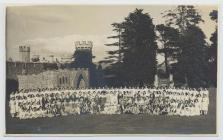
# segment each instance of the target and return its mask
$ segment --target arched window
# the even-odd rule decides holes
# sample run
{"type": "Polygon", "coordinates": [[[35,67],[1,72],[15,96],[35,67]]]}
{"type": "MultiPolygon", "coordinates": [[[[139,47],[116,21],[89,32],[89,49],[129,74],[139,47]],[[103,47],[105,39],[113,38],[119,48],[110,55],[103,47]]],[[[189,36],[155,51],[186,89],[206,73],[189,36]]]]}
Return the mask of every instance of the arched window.
{"type": "Polygon", "coordinates": [[[68,79],[69,78],[65,77],[65,82],[68,83],[68,79]]]}
{"type": "Polygon", "coordinates": [[[26,64],[23,64],[23,69],[26,69],[26,64]]]}
{"type": "Polygon", "coordinates": [[[62,78],[62,82],[64,85],[65,81],[64,77],[62,77],[62,78]]]}
{"type": "Polygon", "coordinates": [[[77,88],[81,88],[79,89],[83,88],[86,88],[86,84],[84,79],[82,75],[83,74],[81,74],[78,79],[77,84],[77,88]]]}
{"type": "Polygon", "coordinates": [[[62,83],[62,79],[60,77],[59,80],[60,86],[62,83]]]}

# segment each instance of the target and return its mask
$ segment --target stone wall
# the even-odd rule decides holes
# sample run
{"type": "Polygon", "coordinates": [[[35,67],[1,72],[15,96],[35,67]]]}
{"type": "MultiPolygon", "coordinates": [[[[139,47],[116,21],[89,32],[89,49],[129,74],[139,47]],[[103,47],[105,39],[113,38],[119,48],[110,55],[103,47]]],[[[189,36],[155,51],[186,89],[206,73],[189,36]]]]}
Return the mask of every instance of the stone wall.
{"type": "Polygon", "coordinates": [[[84,80],[86,88],[90,86],[89,82],[90,80],[89,69],[85,68],[76,68],[71,69],[65,69],[53,70],[49,70],[42,72],[38,74],[22,75],[18,75],[19,90],[20,89],[36,89],[41,88],[39,89],[46,88],[52,88],[65,87],[69,87],[78,88],[78,83],[80,79],[80,77],[84,80]]]}
{"type": "Polygon", "coordinates": [[[27,74],[31,75],[29,74],[38,74],[48,69],[57,69],[57,64],[55,63],[32,63],[16,62],[6,62],[6,78],[8,79],[12,79],[17,81],[17,75],[27,74]]]}

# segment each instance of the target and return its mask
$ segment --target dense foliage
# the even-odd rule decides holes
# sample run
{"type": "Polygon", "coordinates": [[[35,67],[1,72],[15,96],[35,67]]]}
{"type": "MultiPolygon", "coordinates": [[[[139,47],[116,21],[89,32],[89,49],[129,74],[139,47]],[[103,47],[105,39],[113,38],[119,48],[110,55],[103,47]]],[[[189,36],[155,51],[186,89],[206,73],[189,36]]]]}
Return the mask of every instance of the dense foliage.
{"type": "Polygon", "coordinates": [[[152,19],[147,13],[143,13],[143,9],[137,9],[128,15],[122,23],[116,23],[112,24],[114,31],[116,31],[120,34],[108,38],[118,38],[120,41],[110,44],[106,44],[109,46],[118,46],[120,50],[110,51],[109,53],[110,55],[106,61],[112,64],[108,69],[109,73],[114,75],[115,81],[118,81],[120,84],[116,86],[132,86],[134,85],[143,86],[146,84],[152,84],[154,80],[154,76],[156,73],[156,51],[157,47],[156,40],[155,27],[152,21],[152,19]]]}
{"type": "MultiPolygon", "coordinates": [[[[164,12],[162,14],[165,19],[165,24],[154,25],[149,14],[143,13],[143,9],[137,9],[126,17],[123,22],[112,24],[113,30],[118,34],[107,38],[116,39],[116,42],[109,44],[105,44],[108,46],[113,46],[118,48],[108,52],[109,55],[103,62],[110,65],[105,69],[107,78],[110,86],[136,86],[153,85],[155,73],[156,75],[159,70],[157,70],[157,64],[156,55],[158,53],[164,56],[165,72],[167,76],[173,72],[175,85],[194,87],[201,87],[216,86],[217,82],[217,28],[210,38],[211,44],[209,45],[206,41],[205,33],[201,30],[200,26],[204,21],[201,15],[194,6],[186,5],[180,5],[175,8],[164,12]]],[[[213,21],[217,22],[217,11],[215,10],[209,14],[213,21]]]]}

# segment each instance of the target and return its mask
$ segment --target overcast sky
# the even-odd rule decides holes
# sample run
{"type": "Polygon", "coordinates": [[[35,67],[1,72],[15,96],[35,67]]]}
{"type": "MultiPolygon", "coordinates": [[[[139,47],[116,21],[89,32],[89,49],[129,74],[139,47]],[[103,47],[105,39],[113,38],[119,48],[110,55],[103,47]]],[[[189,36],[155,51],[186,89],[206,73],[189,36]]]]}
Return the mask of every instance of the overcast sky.
{"type": "MultiPolygon", "coordinates": [[[[7,58],[11,58],[14,60],[19,60],[18,51],[19,45],[30,45],[31,49],[31,55],[39,55],[42,57],[46,57],[50,55],[53,55],[57,57],[70,57],[75,49],[74,42],[77,41],[88,40],[93,41],[93,53],[96,57],[93,61],[100,61],[108,54],[105,52],[112,48],[104,45],[113,41],[106,38],[113,34],[111,23],[123,21],[124,17],[128,16],[128,13],[134,11],[135,8],[141,8],[153,18],[153,22],[155,25],[163,23],[165,19],[163,19],[161,13],[167,10],[174,8],[175,6],[157,6],[152,5],[144,6],[131,5],[123,6],[86,6],[72,6],[68,5],[66,6],[15,6],[7,8],[7,18],[6,22],[7,28],[6,38],[7,58]]],[[[205,22],[200,25],[206,36],[208,41],[212,33],[214,32],[216,24],[209,18],[209,13],[213,10],[218,8],[215,6],[209,6],[196,6],[205,22]]]]}

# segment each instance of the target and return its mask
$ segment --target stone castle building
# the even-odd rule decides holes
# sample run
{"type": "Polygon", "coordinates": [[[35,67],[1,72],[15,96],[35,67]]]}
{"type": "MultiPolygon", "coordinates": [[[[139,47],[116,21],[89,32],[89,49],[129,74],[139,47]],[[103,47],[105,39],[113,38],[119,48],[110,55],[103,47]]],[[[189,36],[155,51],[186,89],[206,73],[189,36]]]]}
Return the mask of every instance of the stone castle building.
{"type": "Polygon", "coordinates": [[[76,41],[75,44],[76,49],[73,56],[75,60],[70,63],[52,63],[30,62],[30,53],[31,49],[27,46],[19,46],[20,61],[14,62],[6,62],[6,69],[7,91],[11,91],[19,89],[47,88],[64,87],[83,88],[92,87],[103,86],[102,77],[102,70],[100,70],[100,65],[98,68],[92,61],[92,57],[93,57],[92,53],[93,43],[90,41],[76,41]]]}
{"type": "Polygon", "coordinates": [[[78,68],[74,69],[62,69],[47,71],[45,71],[39,74],[25,75],[18,75],[19,87],[19,89],[36,89],[41,88],[39,89],[46,88],[50,88],[65,87],[80,88],[84,88],[89,87],[89,70],[86,68],[78,68]]]}

